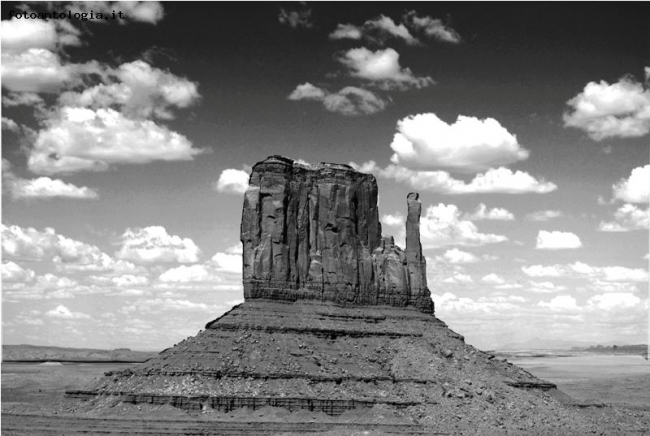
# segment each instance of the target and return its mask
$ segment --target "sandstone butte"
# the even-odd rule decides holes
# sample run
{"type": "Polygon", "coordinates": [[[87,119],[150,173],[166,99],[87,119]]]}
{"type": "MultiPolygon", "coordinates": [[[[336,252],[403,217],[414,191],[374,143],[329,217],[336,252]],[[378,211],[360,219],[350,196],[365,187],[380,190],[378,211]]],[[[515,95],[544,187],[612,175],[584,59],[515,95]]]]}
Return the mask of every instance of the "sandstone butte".
{"type": "Polygon", "coordinates": [[[244,198],[241,228],[244,302],[206,325],[205,329],[134,368],[108,374],[88,389],[68,391],[66,395],[98,409],[127,404],[170,407],[224,416],[240,409],[262,411],[282,410],[290,415],[307,411],[319,418],[364,422],[404,422],[440,432],[487,434],[507,428],[530,434],[575,434],[598,429],[574,407],[563,406],[568,400],[553,384],[539,380],[523,369],[465,343],[463,338],[434,316],[434,306],[427,283],[419,229],[421,206],[417,193],[407,194],[406,249],[396,246],[392,237],[382,237],[377,202],[378,187],[375,178],[342,164],[302,164],[281,156],[272,156],[254,166],[244,198]]]}

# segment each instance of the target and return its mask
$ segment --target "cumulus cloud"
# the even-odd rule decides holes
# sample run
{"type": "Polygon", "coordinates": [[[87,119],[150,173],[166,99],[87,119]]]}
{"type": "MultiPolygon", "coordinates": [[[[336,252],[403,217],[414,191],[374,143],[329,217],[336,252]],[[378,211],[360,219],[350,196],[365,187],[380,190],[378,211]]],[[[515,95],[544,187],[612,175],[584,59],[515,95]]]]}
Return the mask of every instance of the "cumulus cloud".
{"type": "Polygon", "coordinates": [[[19,132],[20,128],[16,122],[11,119],[4,117],[2,117],[2,130],[8,130],[14,132],[19,132]]]}
{"type": "Polygon", "coordinates": [[[330,32],[329,38],[334,40],[343,39],[349,39],[358,40],[362,38],[363,34],[363,30],[361,27],[350,24],[338,24],[337,28],[331,33],[330,32]]]}
{"type": "Polygon", "coordinates": [[[593,139],[597,141],[612,137],[639,137],[650,133],[650,90],[641,83],[630,77],[623,77],[618,82],[611,84],[605,81],[588,83],[583,91],[567,102],[570,108],[563,116],[565,126],[578,128],[586,132],[593,139]]]}
{"type": "Polygon", "coordinates": [[[391,158],[392,162],[408,168],[422,170],[447,169],[474,171],[484,170],[495,166],[504,165],[527,159],[530,153],[521,147],[516,137],[493,118],[480,119],[460,115],[453,124],[448,124],[431,112],[409,116],[397,122],[397,131],[390,146],[395,152],[391,158]]]}
{"type": "Polygon", "coordinates": [[[287,98],[294,101],[305,100],[318,101],[322,103],[326,110],[348,116],[369,115],[384,110],[388,103],[384,100],[369,90],[352,86],[345,87],[336,92],[332,93],[322,88],[317,87],[308,82],[298,86],[287,98]]]}
{"type": "Polygon", "coordinates": [[[440,203],[440,204],[428,207],[420,221],[420,227],[422,244],[426,248],[434,248],[457,245],[460,246],[478,246],[506,241],[509,239],[505,236],[501,235],[480,233],[473,222],[461,219],[461,214],[456,205],[451,204],[447,205],[440,203]]]}
{"type": "Polygon", "coordinates": [[[494,169],[490,169],[484,173],[478,174],[468,183],[454,178],[446,171],[416,171],[397,165],[388,165],[384,170],[375,165],[371,165],[367,162],[360,165],[352,162],[352,166],[360,171],[374,173],[380,177],[394,180],[408,184],[415,189],[451,195],[499,193],[517,194],[534,193],[542,194],[551,192],[557,189],[556,185],[543,179],[537,179],[524,171],[515,171],[502,167],[494,169]]]}
{"type": "Polygon", "coordinates": [[[53,93],[62,88],[64,84],[74,79],[74,73],[71,67],[62,64],[57,54],[45,49],[33,48],[20,53],[2,53],[2,86],[10,91],[19,92],[53,93]]]}
{"type": "Polygon", "coordinates": [[[295,29],[300,28],[305,28],[309,29],[314,27],[313,23],[310,21],[312,10],[305,8],[301,10],[288,11],[282,8],[281,8],[279,13],[278,18],[279,23],[287,25],[290,27],[295,29]]]}
{"type": "Polygon", "coordinates": [[[622,179],[612,187],[614,198],[630,203],[646,203],[650,202],[650,164],[633,169],[628,179],[622,179]]]}
{"type": "Polygon", "coordinates": [[[562,212],[558,210],[542,210],[540,211],[536,211],[526,215],[526,219],[530,221],[534,221],[543,222],[548,221],[552,219],[558,218],[563,216],[562,212]]]}
{"type": "Polygon", "coordinates": [[[31,171],[42,174],[67,173],[86,170],[101,171],[108,169],[110,164],[122,163],[143,164],[158,160],[169,161],[189,160],[203,151],[194,148],[186,137],[148,120],[137,120],[128,118],[114,109],[92,109],[77,107],[64,107],[52,118],[45,122],[46,128],[38,132],[28,160],[28,166],[31,171]]]}
{"type": "Polygon", "coordinates": [[[1,30],[2,50],[2,86],[12,92],[45,92],[49,93],[56,92],[66,83],[72,81],[75,77],[74,65],[64,65],[56,51],[66,45],[80,45],[78,37],[80,33],[76,28],[64,20],[53,21],[39,20],[25,20],[13,18],[2,22],[1,30]]]}
{"type": "Polygon", "coordinates": [[[46,315],[50,317],[62,319],[88,319],[92,318],[88,315],[80,312],[71,312],[66,306],[62,305],[58,305],[56,308],[46,312],[46,315]]]}
{"type": "Polygon", "coordinates": [[[538,234],[536,242],[536,249],[550,250],[567,249],[576,249],[582,247],[582,244],[578,236],[570,232],[552,231],[546,231],[540,230],[538,234]]]}
{"type": "Polygon", "coordinates": [[[415,11],[409,11],[404,17],[404,21],[412,28],[423,33],[427,36],[440,41],[457,44],[457,43],[461,42],[461,37],[455,30],[445,24],[439,19],[433,19],[431,16],[419,17],[415,11]]]}
{"type": "Polygon", "coordinates": [[[16,199],[53,198],[57,197],[83,199],[95,199],[99,196],[96,191],[87,187],[79,187],[70,183],[66,183],[59,179],[52,179],[48,177],[41,177],[34,179],[24,179],[15,177],[7,180],[12,197],[16,199]]]}
{"type": "Polygon", "coordinates": [[[496,285],[502,285],[506,283],[505,279],[494,273],[491,273],[481,278],[481,281],[485,283],[496,285]]]}
{"type": "Polygon", "coordinates": [[[89,319],[90,317],[82,313],[72,313],[65,305],[60,305],[55,308],[47,312],[46,311],[46,315],[51,317],[65,319],[89,319]]]}
{"type": "Polygon", "coordinates": [[[241,274],[243,269],[243,263],[241,254],[233,254],[217,252],[211,259],[215,266],[218,272],[222,272],[236,274],[241,274]]]}
{"type": "Polygon", "coordinates": [[[615,220],[608,222],[600,222],[598,230],[605,232],[624,232],[636,230],[646,230],[650,229],[650,208],[642,209],[632,204],[625,204],[617,209],[614,215],[615,220]]]}
{"type": "Polygon", "coordinates": [[[14,262],[10,261],[2,261],[1,271],[2,283],[23,282],[30,282],[34,281],[35,277],[35,272],[28,268],[24,268],[14,262]]]}
{"type": "Polygon", "coordinates": [[[416,45],[420,43],[409,31],[403,24],[396,24],[393,19],[384,15],[381,15],[374,19],[368,20],[361,26],[357,26],[350,24],[339,24],[335,30],[329,36],[330,39],[352,39],[357,40],[363,38],[378,43],[382,43],[389,38],[393,38],[400,39],[410,45],[416,45]]]}
{"type": "Polygon", "coordinates": [[[522,267],[522,271],[527,275],[531,277],[546,277],[544,276],[553,277],[559,277],[565,275],[564,270],[560,265],[551,266],[534,265],[530,266],[526,266],[522,267]]]}
{"type": "Polygon", "coordinates": [[[400,227],[405,225],[405,218],[402,214],[398,213],[394,214],[386,214],[382,216],[381,221],[384,225],[394,227],[400,227]]]}
{"type": "Polygon", "coordinates": [[[44,104],[44,100],[38,95],[34,93],[26,92],[11,92],[6,94],[8,95],[2,97],[2,105],[6,107],[25,106],[39,106],[44,104]]]}
{"type": "Polygon", "coordinates": [[[444,282],[442,283],[457,284],[468,284],[473,283],[473,279],[469,275],[459,272],[456,271],[450,276],[442,280],[444,282]]]}
{"type": "Polygon", "coordinates": [[[409,28],[427,37],[446,42],[455,43],[460,42],[460,37],[456,31],[448,26],[444,25],[441,20],[432,18],[428,16],[423,17],[419,17],[415,11],[410,11],[402,17],[402,23],[396,23],[392,18],[382,15],[376,18],[368,20],[362,25],[359,26],[351,24],[338,24],[337,28],[328,37],[333,40],[348,39],[357,40],[364,39],[375,43],[382,44],[390,38],[398,39],[409,45],[418,45],[422,42],[410,33],[409,28]]]}
{"type": "Polygon", "coordinates": [[[7,226],[2,223],[2,253],[6,258],[36,261],[51,260],[57,270],[66,272],[75,271],[100,271],[110,273],[118,273],[136,272],[140,269],[131,263],[115,259],[101,251],[98,247],[57,234],[53,228],[46,228],[42,231],[32,228],[23,228],[15,225],[7,226]]]}
{"type": "Polygon", "coordinates": [[[250,175],[246,171],[234,169],[227,169],[222,171],[220,176],[214,187],[218,192],[236,194],[243,194],[247,189],[250,175]]]}
{"type": "Polygon", "coordinates": [[[539,265],[526,266],[522,267],[522,271],[527,275],[531,277],[563,277],[586,278],[596,280],[601,280],[607,282],[644,282],[648,280],[648,271],[638,268],[630,268],[619,266],[614,266],[598,267],[589,265],[582,262],[573,262],[575,263],[562,265],[559,264],[547,266],[539,265]]]}
{"type": "Polygon", "coordinates": [[[548,281],[542,282],[537,282],[531,281],[527,287],[526,286],[526,291],[536,293],[548,293],[561,292],[566,291],[566,286],[556,285],[553,283],[548,281]]]}
{"type": "Polygon", "coordinates": [[[415,77],[409,68],[402,68],[399,64],[399,54],[391,48],[380,50],[374,52],[364,47],[347,50],[338,60],[350,70],[350,75],[367,81],[371,84],[385,90],[405,90],[414,88],[418,89],[433,85],[435,81],[430,77],[415,77]]]}
{"type": "Polygon", "coordinates": [[[151,226],[143,228],[128,228],[122,235],[122,245],[120,249],[116,254],[117,258],[145,263],[160,262],[168,262],[191,263],[198,262],[200,254],[200,250],[190,238],[182,238],[176,235],[169,235],[164,227],[160,226],[151,226]]]}
{"type": "Polygon", "coordinates": [[[181,265],[178,267],[169,269],[159,276],[159,280],[163,282],[183,283],[198,282],[213,282],[218,283],[222,281],[217,272],[208,265],[181,265]]]}
{"type": "Polygon", "coordinates": [[[553,311],[557,311],[561,312],[566,311],[575,311],[579,309],[577,304],[577,300],[573,297],[569,295],[560,295],[555,297],[548,302],[540,301],[538,304],[539,307],[547,308],[553,311]]]}
{"type": "Polygon", "coordinates": [[[102,72],[102,83],[79,92],[69,91],[62,94],[59,101],[65,106],[76,107],[102,108],[119,107],[124,115],[137,119],[154,117],[164,119],[170,119],[174,117],[173,108],[187,108],[199,101],[198,85],[188,79],[176,76],[166,71],[156,68],[141,60],[125,63],[114,69],[108,69],[102,72]]]}
{"type": "Polygon", "coordinates": [[[631,293],[609,293],[607,294],[601,294],[590,298],[587,303],[590,306],[606,311],[631,309],[639,305],[641,302],[640,298],[631,293]]]}
{"type": "Polygon", "coordinates": [[[514,215],[506,209],[502,208],[496,208],[488,209],[485,204],[481,203],[474,212],[463,215],[465,219],[474,221],[481,220],[493,220],[510,221],[515,219],[514,215]]]}
{"type": "Polygon", "coordinates": [[[448,263],[453,264],[467,264],[479,262],[480,259],[472,253],[465,252],[455,248],[448,250],[443,254],[441,259],[448,263]]]}

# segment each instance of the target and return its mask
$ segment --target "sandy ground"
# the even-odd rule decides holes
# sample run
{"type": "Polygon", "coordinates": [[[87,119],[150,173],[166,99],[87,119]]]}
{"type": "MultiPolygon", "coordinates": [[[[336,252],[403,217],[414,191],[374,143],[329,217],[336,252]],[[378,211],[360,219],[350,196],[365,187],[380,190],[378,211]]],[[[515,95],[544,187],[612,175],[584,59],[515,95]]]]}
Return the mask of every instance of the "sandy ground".
{"type": "Polygon", "coordinates": [[[513,363],[529,371],[538,377],[552,382],[558,385],[559,389],[575,398],[586,401],[596,401],[621,407],[640,410],[650,410],[650,362],[639,356],[617,355],[596,355],[592,354],[572,357],[560,357],[508,359],[513,363]]]}
{"type": "MultiPolygon", "coordinates": [[[[244,410],[224,416],[213,414],[196,416],[171,408],[151,410],[138,406],[116,406],[111,415],[97,416],[78,407],[78,403],[64,397],[64,390],[83,387],[100,378],[104,372],[125,369],[133,364],[32,364],[2,363],[2,435],[142,434],[261,435],[294,435],[309,434],[332,435],[451,434],[469,434],[465,432],[433,432],[417,425],[397,424],[391,419],[384,423],[354,423],[357,417],[350,416],[347,423],[323,421],[318,415],[303,412],[284,417],[282,410],[268,410],[252,412],[244,410]]],[[[589,408],[584,411],[600,422],[620,424],[622,429],[634,429],[633,432],[624,431],[619,434],[650,434],[650,364],[641,358],[626,356],[588,356],[584,358],[531,358],[511,360],[541,378],[557,383],[561,389],[578,399],[616,405],[618,407],[589,408]]],[[[497,430],[494,434],[532,434],[497,430]]]]}

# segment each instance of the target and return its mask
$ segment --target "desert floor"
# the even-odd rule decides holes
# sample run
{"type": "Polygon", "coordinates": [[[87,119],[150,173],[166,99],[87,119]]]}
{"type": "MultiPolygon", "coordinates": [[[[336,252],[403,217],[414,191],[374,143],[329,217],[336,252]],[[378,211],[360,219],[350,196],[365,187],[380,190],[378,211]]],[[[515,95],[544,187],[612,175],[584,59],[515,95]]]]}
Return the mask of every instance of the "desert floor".
{"type": "MultiPolygon", "coordinates": [[[[134,364],[62,363],[2,363],[2,435],[140,434],[289,435],[308,434],[337,435],[444,434],[455,434],[447,432],[434,433],[419,426],[387,420],[380,422],[369,422],[360,417],[348,416],[345,422],[324,421],[306,411],[287,415],[280,410],[252,411],[244,410],[224,416],[220,414],[194,415],[169,407],[152,410],[139,406],[117,406],[101,413],[85,410],[77,402],[64,397],[64,390],[83,388],[102,376],[104,372],[124,369],[134,364]]],[[[636,356],[585,355],[570,357],[540,357],[510,358],[512,362],[541,378],[555,383],[566,393],[581,401],[608,404],[616,407],[589,407],[583,412],[593,414],[596,419],[633,425],[636,434],[650,434],[650,362],[636,356]]]]}

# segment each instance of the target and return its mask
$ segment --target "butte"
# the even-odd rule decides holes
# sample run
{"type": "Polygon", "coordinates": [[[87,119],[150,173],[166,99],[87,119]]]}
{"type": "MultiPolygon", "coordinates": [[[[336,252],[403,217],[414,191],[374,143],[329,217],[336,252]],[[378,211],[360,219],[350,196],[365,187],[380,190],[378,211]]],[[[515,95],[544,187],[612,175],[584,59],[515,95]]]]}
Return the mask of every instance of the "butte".
{"type": "Polygon", "coordinates": [[[434,308],[427,282],[419,228],[421,205],[417,193],[407,194],[406,249],[396,246],[392,237],[382,237],[377,204],[378,188],[374,176],[356,171],[348,165],[324,163],[309,166],[281,156],[272,156],[254,166],[244,198],[241,228],[243,251],[243,284],[245,301],[206,325],[205,329],[135,368],[108,374],[87,390],[68,391],[67,395],[97,405],[133,404],[168,405],[190,411],[213,413],[279,408],[290,414],[307,411],[328,419],[342,415],[363,421],[399,416],[432,429],[476,430],[480,434],[506,427],[536,434],[561,434],[567,421],[577,425],[581,419],[554,399],[562,396],[553,384],[539,380],[524,370],[468,344],[434,315],[434,308]]]}

